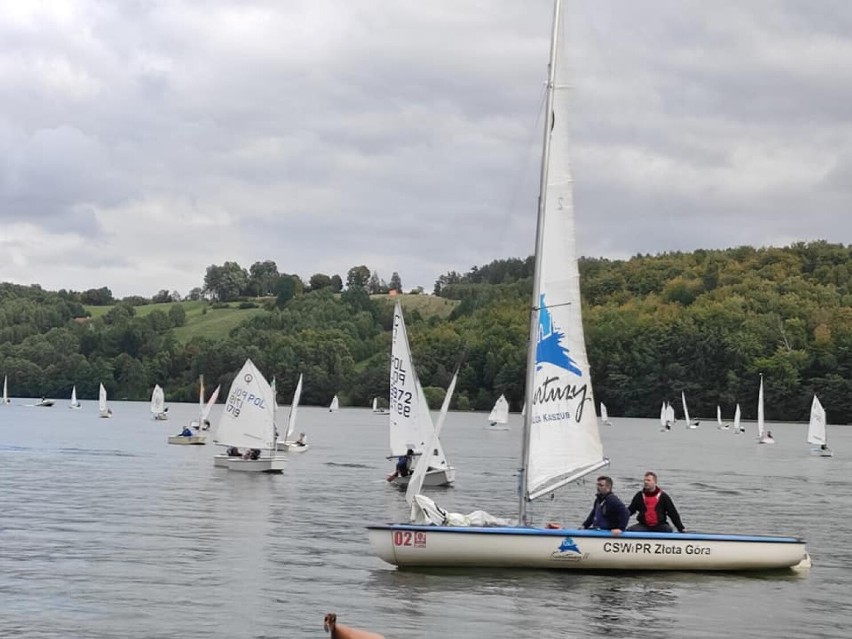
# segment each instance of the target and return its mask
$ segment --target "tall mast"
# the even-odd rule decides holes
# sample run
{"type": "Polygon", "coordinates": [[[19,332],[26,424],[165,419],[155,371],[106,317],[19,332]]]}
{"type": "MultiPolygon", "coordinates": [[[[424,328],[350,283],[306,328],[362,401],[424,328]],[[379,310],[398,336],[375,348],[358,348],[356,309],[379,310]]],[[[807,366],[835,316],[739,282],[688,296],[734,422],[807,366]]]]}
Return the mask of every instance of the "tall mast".
{"type": "Polygon", "coordinates": [[[533,412],[533,390],[538,338],[541,265],[541,258],[544,238],[542,233],[545,209],[553,117],[553,105],[556,76],[556,66],[558,38],[561,16],[561,0],[555,0],[553,18],[545,110],[543,144],[540,177],[532,294],[525,397],[527,409],[524,418],[521,464],[519,476],[519,525],[525,525],[527,516],[527,460],[533,412]]]}

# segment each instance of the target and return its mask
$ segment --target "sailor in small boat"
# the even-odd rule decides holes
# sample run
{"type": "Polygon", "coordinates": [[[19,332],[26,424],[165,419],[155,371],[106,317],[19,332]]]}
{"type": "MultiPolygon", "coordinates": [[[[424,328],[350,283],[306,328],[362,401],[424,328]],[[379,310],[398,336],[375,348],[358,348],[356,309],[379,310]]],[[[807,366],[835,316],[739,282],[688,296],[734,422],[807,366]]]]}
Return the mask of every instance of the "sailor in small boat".
{"type": "Polygon", "coordinates": [[[241,457],[242,455],[237,447],[232,446],[228,448],[226,452],[228,457],[241,457]]]}
{"type": "Polygon", "coordinates": [[[594,528],[604,530],[610,530],[617,535],[626,528],[629,518],[628,509],[620,499],[612,492],[613,480],[608,476],[599,476],[596,483],[597,490],[592,509],[582,526],[583,529],[594,528]]]}
{"type": "Polygon", "coordinates": [[[409,448],[405,455],[398,457],[395,471],[387,477],[387,481],[391,482],[398,477],[405,477],[411,474],[411,470],[413,465],[414,455],[413,449],[409,448]]]}
{"type": "Polygon", "coordinates": [[[307,445],[306,438],[306,434],[303,432],[301,432],[298,438],[293,445],[303,447],[307,445]]]}
{"type": "Polygon", "coordinates": [[[209,430],[209,429],[211,425],[210,421],[207,419],[206,418],[203,422],[203,426],[202,426],[201,430],[209,430]]]}
{"type": "Polygon", "coordinates": [[[187,426],[185,426],[179,436],[184,437],[192,437],[195,435],[194,434],[191,429],[187,426]]]}
{"type": "Polygon", "coordinates": [[[635,494],[628,508],[629,515],[636,513],[638,522],[626,529],[630,531],[645,532],[672,532],[672,528],[667,522],[668,517],[680,533],[686,532],[683,524],[671,498],[657,486],[657,474],[649,470],[644,476],[643,483],[643,489],[635,494]]]}
{"type": "Polygon", "coordinates": [[[242,457],[245,460],[258,460],[261,452],[260,449],[253,448],[246,450],[242,457]]]}
{"type": "Polygon", "coordinates": [[[827,445],[828,444],[823,443],[820,447],[820,449],[819,449],[821,453],[827,453],[831,452],[827,445]]]}

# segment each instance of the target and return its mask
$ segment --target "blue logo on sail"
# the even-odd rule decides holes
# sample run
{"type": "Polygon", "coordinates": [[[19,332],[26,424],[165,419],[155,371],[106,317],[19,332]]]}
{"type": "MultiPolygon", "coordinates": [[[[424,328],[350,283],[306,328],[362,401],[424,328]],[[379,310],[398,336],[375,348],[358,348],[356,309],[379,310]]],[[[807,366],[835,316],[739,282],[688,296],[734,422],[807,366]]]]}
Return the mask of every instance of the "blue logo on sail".
{"type": "Polygon", "coordinates": [[[552,317],[545,303],[543,293],[540,297],[540,305],[538,335],[538,340],[536,348],[536,368],[540,369],[542,363],[546,362],[571,372],[578,376],[582,376],[582,372],[575,362],[568,353],[568,349],[560,344],[565,334],[553,325],[552,317]]]}

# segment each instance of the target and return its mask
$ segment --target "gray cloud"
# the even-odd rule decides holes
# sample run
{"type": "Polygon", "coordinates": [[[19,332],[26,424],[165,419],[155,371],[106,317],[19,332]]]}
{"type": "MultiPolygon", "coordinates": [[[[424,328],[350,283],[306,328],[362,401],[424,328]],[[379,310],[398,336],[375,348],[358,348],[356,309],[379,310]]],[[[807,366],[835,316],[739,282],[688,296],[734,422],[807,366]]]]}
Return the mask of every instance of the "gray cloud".
{"type": "MultiPolygon", "coordinates": [[[[366,264],[386,279],[397,270],[406,286],[430,285],[442,273],[532,251],[543,94],[551,0],[474,2],[278,1],[163,1],[108,3],[76,0],[61,4],[4,3],[0,10],[0,249],[10,258],[0,265],[0,279],[79,289],[108,285],[119,295],[154,293],[162,287],[185,291],[201,283],[206,266],[234,259],[247,267],[256,260],[274,259],[281,269],[307,277],[316,272],[345,274],[352,265],[366,264]]],[[[587,255],[617,257],[650,252],[784,243],[818,238],[850,243],[850,87],[852,7],[844,2],[654,2],[572,0],[567,7],[579,248],[587,255]]]]}

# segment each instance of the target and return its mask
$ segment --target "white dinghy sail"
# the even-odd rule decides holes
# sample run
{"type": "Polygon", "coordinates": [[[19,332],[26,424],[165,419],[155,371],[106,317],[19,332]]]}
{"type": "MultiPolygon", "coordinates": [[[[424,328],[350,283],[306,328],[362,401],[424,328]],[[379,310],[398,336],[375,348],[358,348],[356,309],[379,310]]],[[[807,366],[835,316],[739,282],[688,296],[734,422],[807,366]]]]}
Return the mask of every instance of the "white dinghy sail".
{"type": "MultiPolygon", "coordinates": [[[[383,560],[396,566],[495,567],[606,570],[732,570],[791,567],[807,559],[804,541],[790,537],[623,532],[617,539],[628,544],[623,552],[612,552],[614,537],[610,531],[531,527],[528,509],[530,502],[606,465],[600,440],[580,315],[580,296],[568,157],[566,81],[558,37],[561,31],[561,0],[555,0],[554,20],[547,95],[541,187],[538,218],[526,392],[528,410],[524,427],[518,526],[454,526],[447,512],[435,506],[422,520],[441,522],[437,525],[395,524],[368,526],[368,537],[373,550],[383,560]],[[659,554],[643,552],[645,547],[660,548],[659,554]]],[[[421,510],[412,506],[415,522],[421,510]]]]}
{"type": "Polygon", "coordinates": [[[300,374],[296,387],[288,416],[286,432],[284,433],[284,437],[277,442],[277,449],[292,452],[306,452],[309,448],[305,434],[303,431],[297,439],[292,439],[295,432],[299,404],[302,391],[303,380],[303,376],[300,374]]]}
{"type": "MultiPolygon", "coordinates": [[[[225,406],[217,426],[214,442],[219,445],[251,452],[255,450],[257,455],[227,456],[225,465],[230,471],[280,473],[284,469],[285,457],[275,454],[277,435],[275,424],[275,403],[271,386],[249,358],[232,383],[225,406]]],[[[218,460],[214,459],[214,465],[219,466],[218,460]]]]}
{"type": "Polygon", "coordinates": [[[165,404],[164,390],[157,383],[153,390],[150,403],[150,410],[154,419],[162,421],[163,420],[168,420],[167,411],[165,404]]]}
{"type": "Polygon", "coordinates": [[[508,430],[509,405],[504,395],[500,395],[488,417],[488,428],[491,430],[508,430]]]}
{"type": "Polygon", "coordinates": [[[612,424],[609,418],[607,406],[602,402],[600,402],[600,415],[601,423],[607,425],[611,426],[612,424]]]}
{"type": "Polygon", "coordinates": [[[2,401],[2,405],[6,405],[10,404],[10,400],[8,396],[8,376],[4,376],[3,393],[2,401]]]}
{"type": "Polygon", "coordinates": [[[815,394],[812,401],[807,436],[807,442],[813,446],[811,453],[824,457],[829,457],[833,456],[832,451],[828,448],[827,441],[826,422],[827,423],[825,411],[821,403],[815,394]]]}
{"type": "Polygon", "coordinates": [[[74,409],[81,409],[81,403],[77,400],[76,391],[76,386],[72,386],[72,389],[70,401],[69,408],[74,409]]]}
{"type": "Polygon", "coordinates": [[[108,418],[112,417],[112,411],[108,408],[107,401],[107,392],[102,382],[99,387],[99,397],[98,401],[99,413],[99,417],[104,418],[108,418]]]}
{"type": "Polygon", "coordinates": [[[760,380],[757,413],[758,444],[774,444],[775,440],[770,431],[766,430],[765,426],[764,409],[764,393],[763,376],[761,373],[760,380]]]}
{"type": "MultiPolygon", "coordinates": [[[[455,469],[449,464],[439,438],[433,447],[429,447],[434,429],[427,402],[413,364],[405,323],[400,305],[397,300],[394,309],[390,377],[390,400],[389,431],[390,459],[395,459],[406,455],[408,450],[413,450],[415,457],[414,469],[426,463],[426,474],[423,484],[428,487],[451,485],[455,478],[455,469]]],[[[390,481],[397,486],[407,486],[411,476],[397,476],[390,481]]]]}
{"type": "Polygon", "coordinates": [[[689,413],[684,391],[682,391],[682,404],[684,415],[684,419],[686,423],[686,429],[696,429],[699,425],[699,420],[691,420],[689,413]]]}

